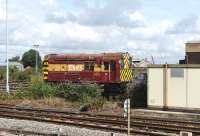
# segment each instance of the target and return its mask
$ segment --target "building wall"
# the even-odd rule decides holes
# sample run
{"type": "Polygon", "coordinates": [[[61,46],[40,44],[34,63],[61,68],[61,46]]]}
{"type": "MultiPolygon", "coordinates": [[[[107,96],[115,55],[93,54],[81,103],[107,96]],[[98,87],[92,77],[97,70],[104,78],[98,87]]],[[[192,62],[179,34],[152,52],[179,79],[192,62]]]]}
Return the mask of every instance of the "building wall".
{"type": "Polygon", "coordinates": [[[188,91],[188,107],[200,108],[200,89],[199,91],[200,87],[200,69],[189,69],[188,72],[188,85],[187,89],[188,87],[187,93],[188,91]]]}
{"type": "Polygon", "coordinates": [[[168,69],[168,86],[167,93],[168,91],[167,96],[168,94],[167,100],[168,106],[173,107],[185,107],[186,105],[186,77],[187,79],[186,74],[186,70],[181,68],[177,68],[174,70],[183,70],[183,77],[175,77],[171,75],[172,69],[170,69],[172,68],[168,69]]]}
{"type": "Polygon", "coordinates": [[[151,107],[162,107],[164,106],[164,102],[163,102],[165,96],[167,99],[166,101],[167,105],[166,106],[170,108],[177,108],[200,109],[200,99],[199,101],[200,95],[200,89],[199,91],[200,85],[200,67],[198,68],[168,68],[167,77],[167,91],[166,96],[162,95],[165,94],[165,75],[164,77],[165,68],[163,67],[161,68],[148,68],[148,106],[151,107]],[[176,70],[175,74],[177,71],[182,71],[184,75],[173,76],[172,73],[173,69],[177,69],[176,70]]]}
{"type": "Polygon", "coordinates": [[[186,52],[186,62],[189,64],[200,64],[200,52],[188,52],[190,53],[186,52]]]}
{"type": "Polygon", "coordinates": [[[148,69],[148,86],[147,84],[148,92],[148,105],[151,106],[158,107],[162,107],[163,105],[163,69],[161,68],[151,68],[153,69],[148,69]]]}

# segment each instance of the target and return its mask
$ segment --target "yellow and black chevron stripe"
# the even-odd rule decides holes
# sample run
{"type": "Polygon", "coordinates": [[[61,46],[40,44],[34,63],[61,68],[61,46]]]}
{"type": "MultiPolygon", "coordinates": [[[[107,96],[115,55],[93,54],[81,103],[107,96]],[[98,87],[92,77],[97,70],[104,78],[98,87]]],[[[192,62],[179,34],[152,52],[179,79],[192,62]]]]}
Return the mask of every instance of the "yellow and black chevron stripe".
{"type": "Polygon", "coordinates": [[[130,64],[129,59],[130,57],[128,53],[124,53],[126,54],[123,54],[124,68],[125,69],[126,69],[130,68],[130,64]]]}
{"type": "Polygon", "coordinates": [[[132,58],[128,53],[124,53],[121,58],[121,69],[130,69],[132,64],[132,58]]]}
{"type": "Polygon", "coordinates": [[[120,78],[122,82],[125,82],[133,80],[132,79],[132,70],[130,69],[122,69],[124,70],[120,70],[120,78]]]}
{"type": "Polygon", "coordinates": [[[124,53],[122,56],[121,61],[121,67],[120,74],[120,78],[122,82],[131,81],[132,79],[132,75],[133,77],[132,72],[132,67],[131,69],[132,63],[132,58],[128,53],[124,53]]]}
{"type": "Polygon", "coordinates": [[[43,78],[44,80],[48,80],[48,60],[44,60],[43,63],[43,78]]]}

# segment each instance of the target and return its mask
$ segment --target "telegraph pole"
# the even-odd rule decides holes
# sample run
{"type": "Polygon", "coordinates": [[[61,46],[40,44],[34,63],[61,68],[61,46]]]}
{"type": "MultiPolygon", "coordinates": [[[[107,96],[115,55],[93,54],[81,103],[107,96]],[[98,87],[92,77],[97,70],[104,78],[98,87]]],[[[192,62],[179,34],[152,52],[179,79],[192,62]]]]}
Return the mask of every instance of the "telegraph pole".
{"type": "Polygon", "coordinates": [[[5,27],[6,31],[5,37],[6,51],[6,90],[8,94],[9,92],[9,67],[8,52],[8,0],[6,0],[6,13],[5,17],[6,15],[5,19],[6,29],[5,27]]]}
{"type": "Polygon", "coordinates": [[[36,49],[36,55],[35,53],[36,57],[36,61],[35,59],[36,64],[35,69],[36,67],[36,73],[38,73],[38,49],[39,45],[34,45],[34,46],[36,49]]]}

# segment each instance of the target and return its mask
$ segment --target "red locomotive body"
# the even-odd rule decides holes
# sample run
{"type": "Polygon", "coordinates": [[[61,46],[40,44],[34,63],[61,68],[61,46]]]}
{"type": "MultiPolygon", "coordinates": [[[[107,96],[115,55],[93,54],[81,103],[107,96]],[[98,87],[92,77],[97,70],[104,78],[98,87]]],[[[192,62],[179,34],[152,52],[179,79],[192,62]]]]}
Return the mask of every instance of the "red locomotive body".
{"type": "Polygon", "coordinates": [[[132,59],[128,53],[103,53],[99,54],[75,54],[53,55],[46,55],[44,61],[44,80],[45,80],[53,82],[65,82],[70,81],[74,82],[85,81],[90,81],[98,83],[117,83],[126,82],[132,80],[132,72],[131,67],[132,63],[132,59]]]}

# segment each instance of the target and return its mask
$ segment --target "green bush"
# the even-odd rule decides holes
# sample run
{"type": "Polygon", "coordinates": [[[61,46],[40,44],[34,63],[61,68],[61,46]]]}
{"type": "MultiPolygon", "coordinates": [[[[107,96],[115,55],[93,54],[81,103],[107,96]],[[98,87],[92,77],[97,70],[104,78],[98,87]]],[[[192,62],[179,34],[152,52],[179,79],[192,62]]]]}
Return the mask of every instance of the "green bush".
{"type": "Polygon", "coordinates": [[[23,81],[21,80],[25,81],[24,80],[28,81],[31,80],[31,75],[33,75],[33,71],[32,68],[26,69],[23,71],[19,71],[16,67],[15,69],[14,67],[10,69],[10,76],[12,80],[19,81],[23,81]]]}
{"type": "Polygon", "coordinates": [[[55,97],[56,96],[57,86],[52,85],[44,82],[42,78],[42,77],[35,76],[33,77],[32,78],[28,88],[27,89],[27,90],[34,99],[43,98],[55,97]]]}
{"type": "Polygon", "coordinates": [[[29,83],[27,88],[20,87],[15,93],[11,94],[0,94],[0,99],[4,100],[17,99],[40,99],[58,97],[63,98],[67,101],[77,102],[82,105],[82,104],[86,104],[89,105],[95,109],[99,109],[97,108],[100,107],[104,104],[104,100],[101,96],[102,88],[103,87],[97,84],[88,82],[84,82],[79,84],[70,83],[58,84],[54,84],[48,83],[43,81],[42,77],[36,76],[32,76],[31,80],[29,83]]]}
{"type": "Polygon", "coordinates": [[[93,83],[87,82],[83,82],[85,83],[76,84],[70,83],[62,84],[59,88],[60,91],[58,92],[58,96],[63,97],[67,100],[72,101],[77,101],[85,103],[86,102],[90,101],[90,99],[94,99],[101,95],[102,87],[99,85],[93,83]]]}
{"type": "MultiPolygon", "coordinates": [[[[19,71],[16,67],[10,67],[9,70],[9,79],[13,81],[23,81],[21,80],[26,81],[30,81],[31,77],[32,74],[33,76],[33,72],[32,68],[27,69],[23,71],[19,71]]],[[[0,68],[0,80],[6,80],[6,68],[0,68]]]]}
{"type": "Polygon", "coordinates": [[[1,68],[0,69],[0,80],[4,80],[6,75],[6,73],[5,69],[1,68]]]}
{"type": "Polygon", "coordinates": [[[58,96],[61,97],[65,98],[67,100],[73,101],[77,101],[79,99],[79,95],[77,91],[73,91],[76,90],[77,90],[78,87],[74,85],[71,83],[64,83],[66,84],[59,85],[59,91],[57,93],[58,96]]]}
{"type": "Polygon", "coordinates": [[[35,99],[45,98],[54,97],[59,97],[63,98],[68,101],[77,101],[83,103],[88,103],[95,100],[100,96],[101,96],[102,87],[99,85],[93,83],[85,82],[80,84],[68,83],[61,84],[57,85],[58,84],[52,84],[44,82],[42,78],[37,76],[33,76],[31,81],[28,87],[24,92],[23,89],[23,88],[18,91],[17,90],[16,96],[19,98],[23,98],[27,97],[35,99]]]}

